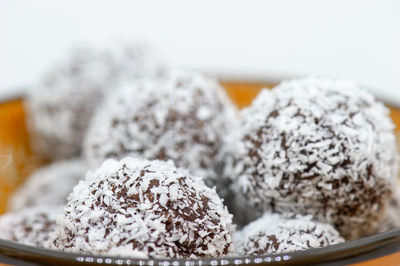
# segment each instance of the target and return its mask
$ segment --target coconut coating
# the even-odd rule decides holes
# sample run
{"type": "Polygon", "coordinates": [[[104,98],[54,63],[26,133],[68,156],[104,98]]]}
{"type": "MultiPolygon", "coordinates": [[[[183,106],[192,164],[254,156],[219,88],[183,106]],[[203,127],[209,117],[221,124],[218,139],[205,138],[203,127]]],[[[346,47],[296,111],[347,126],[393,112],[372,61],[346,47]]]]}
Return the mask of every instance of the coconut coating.
{"type": "Polygon", "coordinates": [[[54,232],[56,225],[57,216],[60,214],[61,208],[52,206],[39,206],[41,207],[27,208],[21,211],[9,213],[0,216],[0,238],[17,242],[22,244],[41,247],[54,248],[55,237],[54,232]]]}
{"type": "Polygon", "coordinates": [[[33,141],[31,142],[36,153],[47,159],[71,158],[80,154],[83,137],[93,113],[96,107],[108,90],[112,89],[122,81],[133,80],[139,77],[148,76],[158,76],[163,66],[155,57],[150,49],[141,45],[134,44],[129,46],[112,47],[106,50],[96,50],[90,47],[82,47],[75,50],[45,74],[41,82],[28,96],[26,104],[28,111],[28,124],[33,141]]]}
{"type": "Polygon", "coordinates": [[[164,160],[172,159],[177,166],[187,168],[194,174],[205,178],[207,184],[211,186],[215,185],[217,178],[216,170],[217,166],[217,155],[225,137],[232,127],[236,120],[236,110],[226,94],[216,81],[198,73],[183,71],[173,71],[163,78],[156,80],[145,80],[122,87],[110,96],[98,111],[93,120],[86,137],[84,151],[87,161],[93,165],[97,166],[107,158],[121,158],[125,156],[140,157],[151,160],[155,159],[164,160]]]}
{"type": "Polygon", "coordinates": [[[17,211],[25,208],[46,205],[51,205],[60,206],[66,204],[68,195],[72,192],[74,186],[78,184],[79,180],[84,179],[87,168],[85,163],[79,159],[73,159],[69,160],[61,161],[40,168],[30,175],[26,181],[14,193],[10,199],[8,208],[12,211],[17,211]]]}
{"type": "Polygon", "coordinates": [[[267,213],[255,221],[249,224],[235,234],[235,245],[239,254],[244,256],[259,255],[276,254],[323,247],[344,242],[344,240],[337,231],[331,225],[313,221],[311,216],[304,216],[298,215],[296,216],[267,213]]]}
{"type": "Polygon", "coordinates": [[[75,187],[63,215],[58,221],[57,232],[60,250],[107,255],[146,258],[150,257],[179,258],[218,257],[231,254],[233,247],[231,235],[233,228],[231,216],[214,190],[207,187],[201,178],[191,176],[184,170],[175,168],[172,162],[139,160],[128,157],[120,161],[110,159],[103,163],[101,167],[94,172],[88,172],[86,180],[75,187]]]}
{"type": "Polygon", "coordinates": [[[225,168],[225,174],[233,179],[233,189],[244,196],[255,208],[277,212],[289,212],[314,215],[317,220],[333,224],[345,238],[352,239],[375,232],[384,215],[388,201],[391,195],[391,185],[397,173],[396,143],[393,132],[394,126],[388,115],[389,111],[370,94],[360,89],[351,82],[319,78],[308,78],[284,82],[271,91],[265,90],[260,93],[250,107],[242,113],[240,130],[231,136],[225,152],[231,156],[225,168]]]}

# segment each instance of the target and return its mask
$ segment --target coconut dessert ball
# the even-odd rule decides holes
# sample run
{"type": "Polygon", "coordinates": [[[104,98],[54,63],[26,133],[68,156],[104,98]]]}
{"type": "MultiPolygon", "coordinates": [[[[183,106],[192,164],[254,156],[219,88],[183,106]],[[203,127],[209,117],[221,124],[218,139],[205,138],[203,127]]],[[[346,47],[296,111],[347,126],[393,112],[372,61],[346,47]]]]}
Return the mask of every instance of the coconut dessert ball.
{"type": "Polygon", "coordinates": [[[370,94],[360,89],[351,82],[319,78],[307,78],[283,82],[271,91],[265,90],[260,93],[250,107],[243,111],[239,131],[230,136],[225,153],[232,157],[226,165],[225,174],[233,179],[233,189],[244,196],[248,202],[258,209],[282,213],[289,212],[314,215],[317,220],[333,224],[345,238],[353,239],[363,235],[374,233],[383,217],[391,194],[391,186],[397,173],[396,143],[393,131],[394,126],[388,115],[389,111],[370,94]]]}
{"type": "Polygon", "coordinates": [[[146,47],[139,45],[113,47],[103,51],[94,49],[90,47],[83,47],[75,50],[45,74],[40,84],[28,95],[26,103],[28,114],[28,124],[32,138],[32,145],[36,153],[47,159],[71,158],[80,154],[82,139],[94,110],[106,91],[114,89],[120,82],[129,80],[134,83],[134,79],[146,76],[154,77],[159,75],[163,68],[162,63],[153,56],[153,52],[146,47]]]}
{"type": "Polygon", "coordinates": [[[79,159],[72,159],[70,160],[60,161],[40,168],[33,173],[17,190],[12,196],[9,201],[9,210],[13,211],[17,211],[24,208],[45,205],[62,205],[66,204],[68,195],[72,192],[74,186],[78,184],[79,180],[83,179],[87,170],[86,164],[79,159]]]}
{"type": "Polygon", "coordinates": [[[180,167],[188,168],[191,173],[205,178],[208,185],[215,185],[216,179],[217,155],[225,136],[230,130],[235,120],[235,108],[224,91],[215,80],[206,77],[199,73],[183,71],[173,71],[163,78],[156,80],[145,80],[122,87],[117,91],[111,94],[100,108],[94,118],[86,136],[84,151],[85,156],[91,165],[97,166],[107,158],[121,158],[125,156],[140,157],[147,159],[172,160],[180,167]]]}
{"type": "Polygon", "coordinates": [[[201,178],[189,175],[186,171],[174,167],[173,162],[139,160],[128,157],[120,161],[111,159],[106,161],[94,172],[88,172],[85,181],[81,181],[74,189],[63,215],[57,222],[57,232],[60,250],[67,251],[116,256],[123,256],[143,258],[153,257],[162,258],[185,258],[218,257],[231,254],[233,249],[231,233],[233,229],[232,218],[214,190],[207,187],[201,178]]]}
{"type": "Polygon", "coordinates": [[[284,216],[279,214],[266,213],[262,217],[251,223],[235,234],[235,245],[239,254],[245,256],[259,255],[276,254],[308,249],[313,248],[318,248],[343,242],[345,241],[336,230],[331,225],[312,221],[311,216],[302,216],[298,215],[294,217],[287,215],[284,216]]]}
{"type": "Polygon", "coordinates": [[[57,216],[60,214],[61,208],[52,206],[39,206],[41,207],[28,208],[18,212],[8,213],[0,216],[0,238],[17,242],[21,244],[50,248],[54,248],[55,237],[54,232],[56,225],[57,216]]]}

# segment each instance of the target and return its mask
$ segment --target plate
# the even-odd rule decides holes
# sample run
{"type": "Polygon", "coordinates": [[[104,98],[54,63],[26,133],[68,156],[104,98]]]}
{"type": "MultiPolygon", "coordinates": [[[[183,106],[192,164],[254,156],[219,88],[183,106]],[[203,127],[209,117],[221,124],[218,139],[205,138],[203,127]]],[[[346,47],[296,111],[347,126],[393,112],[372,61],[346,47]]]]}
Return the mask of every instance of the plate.
{"type": "MultiPolygon", "coordinates": [[[[168,259],[138,259],[87,255],[57,251],[18,244],[7,240],[0,240],[0,262],[9,264],[22,265],[52,264],[61,265],[97,265],[101,264],[108,265],[224,265],[265,264],[271,265],[292,264],[312,264],[339,265],[357,263],[361,265],[397,265],[400,261],[400,227],[389,231],[360,239],[322,248],[275,255],[213,259],[184,259],[180,260],[168,259]]],[[[12,99],[3,99],[0,103],[0,213],[4,212],[8,197],[31,172],[45,162],[39,160],[31,150],[25,122],[25,111],[23,107],[23,96],[12,99]]],[[[241,108],[246,107],[263,87],[270,88],[274,86],[274,82],[223,81],[221,83],[235,103],[241,108]]],[[[391,110],[391,115],[398,132],[400,125],[400,107],[388,106],[391,110]]]]}

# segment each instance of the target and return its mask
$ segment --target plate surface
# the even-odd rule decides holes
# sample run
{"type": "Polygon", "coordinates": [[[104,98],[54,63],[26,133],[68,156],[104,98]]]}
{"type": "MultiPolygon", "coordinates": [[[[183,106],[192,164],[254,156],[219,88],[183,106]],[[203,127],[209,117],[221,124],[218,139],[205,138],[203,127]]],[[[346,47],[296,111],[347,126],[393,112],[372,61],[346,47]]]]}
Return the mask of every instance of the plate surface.
{"type": "MultiPolygon", "coordinates": [[[[197,265],[258,264],[263,263],[271,265],[280,264],[315,264],[338,265],[353,263],[362,263],[362,265],[398,265],[400,261],[400,227],[387,232],[364,238],[328,247],[271,256],[243,257],[218,259],[184,260],[141,260],[125,258],[116,258],[101,256],[93,256],[55,251],[17,244],[6,240],[0,240],[0,262],[21,265],[49,264],[88,265],[96,265],[100,264],[111,265],[197,265]]],[[[31,151],[25,121],[25,111],[23,107],[23,98],[0,102],[0,213],[4,212],[8,197],[17,186],[36,168],[44,163],[31,151]]],[[[274,83],[234,82],[221,82],[235,103],[241,108],[247,106],[263,87],[273,88],[274,83]]],[[[389,106],[392,118],[396,125],[397,135],[400,127],[400,108],[389,106]]]]}

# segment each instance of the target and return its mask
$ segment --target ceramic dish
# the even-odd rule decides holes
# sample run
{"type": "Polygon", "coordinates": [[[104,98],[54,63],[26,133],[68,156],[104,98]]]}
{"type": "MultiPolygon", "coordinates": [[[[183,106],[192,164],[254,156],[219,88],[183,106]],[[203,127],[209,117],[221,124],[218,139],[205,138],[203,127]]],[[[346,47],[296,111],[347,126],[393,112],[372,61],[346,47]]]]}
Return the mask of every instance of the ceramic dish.
{"type": "MultiPolygon", "coordinates": [[[[215,259],[183,259],[179,260],[161,259],[139,259],[96,256],[56,251],[19,244],[4,240],[0,240],[0,263],[19,265],[125,265],[221,265],[264,264],[273,265],[312,264],[339,265],[357,263],[361,265],[397,265],[400,261],[400,227],[386,232],[328,247],[284,254],[252,257],[239,257],[215,259]]],[[[25,177],[43,162],[38,160],[31,151],[29,147],[29,140],[25,124],[25,113],[23,107],[23,97],[12,99],[5,99],[0,102],[0,157],[0,212],[4,211],[6,204],[7,198],[18,185],[22,182],[25,177]]],[[[262,87],[271,87],[274,83],[257,82],[221,82],[231,97],[239,107],[247,106],[262,87]]],[[[396,125],[400,127],[400,108],[390,106],[392,118],[396,125]]]]}

